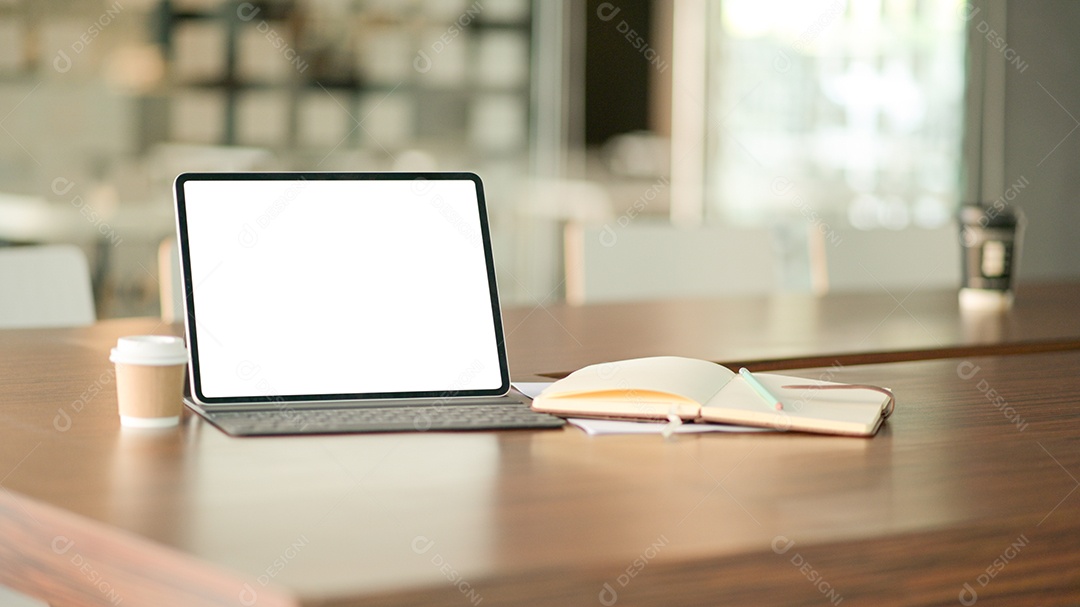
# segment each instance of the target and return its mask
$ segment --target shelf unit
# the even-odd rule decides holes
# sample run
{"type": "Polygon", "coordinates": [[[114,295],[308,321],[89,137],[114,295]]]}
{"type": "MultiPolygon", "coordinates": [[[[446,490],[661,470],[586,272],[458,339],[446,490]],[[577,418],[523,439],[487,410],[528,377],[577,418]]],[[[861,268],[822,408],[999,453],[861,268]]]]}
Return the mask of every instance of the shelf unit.
{"type": "Polygon", "coordinates": [[[404,148],[455,149],[480,157],[527,154],[531,12],[528,0],[415,2],[411,3],[369,2],[354,5],[280,0],[253,2],[224,1],[212,2],[165,2],[159,8],[160,40],[168,65],[170,139],[200,144],[261,146],[284,154],[357,148],[392,154],[404,148]]]}

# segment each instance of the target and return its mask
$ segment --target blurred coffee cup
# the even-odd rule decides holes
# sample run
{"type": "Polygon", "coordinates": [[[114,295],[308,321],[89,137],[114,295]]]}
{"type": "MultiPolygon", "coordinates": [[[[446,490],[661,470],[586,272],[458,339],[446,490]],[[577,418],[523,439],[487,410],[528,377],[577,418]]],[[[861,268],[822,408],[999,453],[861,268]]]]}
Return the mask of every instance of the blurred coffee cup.
{"type": "Polygon", "coordinates": [[[997,203],[991,205],[964,204],[960,212],[963,275],[960,293],[960,304],[966,308],[1006,308],[1012,305],[1016,270],[1018,266],[1024,219],[1021,213],[1003,204],[997,203]]]}

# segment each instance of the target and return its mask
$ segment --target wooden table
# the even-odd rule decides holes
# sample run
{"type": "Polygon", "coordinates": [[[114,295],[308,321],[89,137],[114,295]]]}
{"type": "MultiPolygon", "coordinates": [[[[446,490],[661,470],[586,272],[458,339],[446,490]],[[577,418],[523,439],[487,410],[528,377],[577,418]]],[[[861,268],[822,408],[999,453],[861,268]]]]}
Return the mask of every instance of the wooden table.
{"type": "Polygon", "coordinates": [[[503,318],[514,376],[544,370],[560,374],[597,362],[652,355],[678,355],[717,361],[745,363],[756,369],[794,368],[801,366],[829,366],[836,363],[881,362],[963,356],[976,353],[1001,354],[1080,348],[1080,284],[1024,285],[1018,292],[1014,309],[1004,313],[960,310],[956,291],[839,294],[819,297],[803,293],[721,299],[698,299],[577,306],[562,304],[528,306],[506,310],[503,318]]]}
{"type": "MultiPolygon", "coordinates": [[[[149,319],[104,322],[86,329],[2,332],[0,340],[0,582],[57,605],[546,605],[807,604],[951,604],[957,600],[1003,603],[1074,604],[1080,597],[1080,350],[859,365],[854,347],[847,362],[792,374],[889,385],[898,394],[899,410],[876,437],[870,440],[792,434],[590,438],[575,430],[234,439],[189,414],[179,429],[156,433],[119,428],[108,349],[119,335],[169,329],[149,319]]],[[[1000,321],[1008,331],[997,343],[977,337],[961,345],[983,353],[1015,343],[1034,350],[1065,348],[1060,334],[1023,313],[1000,321]]],[[[515,373],[557,369],[546,361],[560,345],[543,341],[528,355],[517,331],[510,337],[515,373]]],[[[568,352],[570,362],[619,346],[593,343],[605,330],[592,324],[578,329],[582,349],[568,352]]],[[[555,308],[551,314],[582,318],[596,311],[555,308]]],[[[1048,319],[1071,331],[1064,312],[1048,319]]],[[[638,339],[619,337],[633,355],[638,339]]],[[[649,329],[666,348],[676,343],[649,329]]],[[[549,323],[549,340],[563,339],[549,323]]],[[[698,348],[708,340],[686,336],[698,348]]]]}

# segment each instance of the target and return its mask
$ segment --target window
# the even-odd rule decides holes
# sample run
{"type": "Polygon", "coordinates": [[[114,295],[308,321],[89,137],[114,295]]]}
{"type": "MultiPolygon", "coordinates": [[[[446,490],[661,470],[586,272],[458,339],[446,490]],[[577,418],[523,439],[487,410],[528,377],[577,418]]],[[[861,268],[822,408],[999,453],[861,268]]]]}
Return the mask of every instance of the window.
{"type": "Polygon", "coordinates": [[[705,179],[706,219],[738,224],[772,224],[800,218],[868,229],[940,226],[950,219],[960,198],[964,84],[964,7],[955,0],[725,0],[708,6],[705,179]]]}

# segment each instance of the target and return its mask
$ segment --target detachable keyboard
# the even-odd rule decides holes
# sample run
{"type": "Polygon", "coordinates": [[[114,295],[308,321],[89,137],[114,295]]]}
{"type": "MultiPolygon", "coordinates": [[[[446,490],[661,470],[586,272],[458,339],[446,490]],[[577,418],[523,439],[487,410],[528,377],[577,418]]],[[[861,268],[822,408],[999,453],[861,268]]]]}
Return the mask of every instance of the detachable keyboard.
{"type": "Polygon", "coordinates": [[[272,409],[236,411],[207,411],[205,407],[200,407],[199,412],[212,423],[231,435],[240,436],[350,433],[446,431],[451,430],[490,430],[558,428],[565,424],[564,419],[531,410],[527,404],[519,401],[507,399],[483,404],[468,404],[437,402],[433,404],[368,407],[359,406],[351,407],[302,408],[280,403],[272,409]]]}

